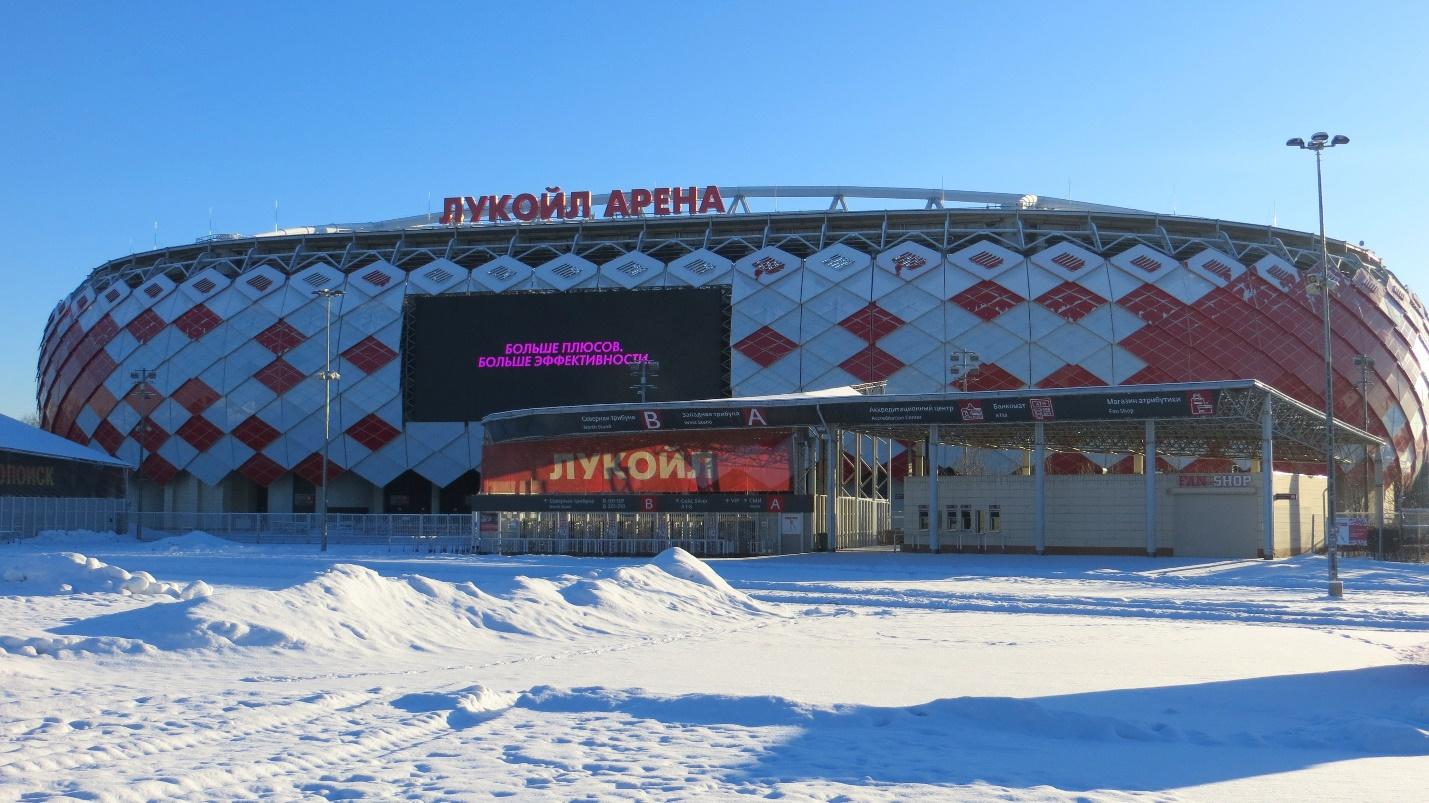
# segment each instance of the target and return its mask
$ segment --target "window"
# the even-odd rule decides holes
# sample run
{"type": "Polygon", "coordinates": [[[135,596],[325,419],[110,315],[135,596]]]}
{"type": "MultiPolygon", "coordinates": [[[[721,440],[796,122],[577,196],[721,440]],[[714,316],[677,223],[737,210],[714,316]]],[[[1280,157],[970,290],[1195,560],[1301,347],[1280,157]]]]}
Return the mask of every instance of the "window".
{"type": "Polygon", "coordinates": [[[971,506],[967,505],[963,505],[960,510],[961,522],[961,529],[964,531],[973,531],[973,523],[971,506]]]}
{"type": "Polygon", "coordinates": [[[954,505],[947,505],[945,511],[945,530],[953,531],[958,529],[958,520],[957,507],[954,505]]]}
{"type": "Polygon", "coordinates": [[[988,509],[988,530],[991,532],[1001,532],[1001,516],[1000,505],[990,505],[988,509]]]}
{"type": "Polygon", "coordinates": [[[918,530],[926,530],[929,528],[928,513],[928,507],[925,505],[920,505],[918,509],[918,530]]]}
{"type": "Polygon", "coordinates": [[[976,511],[975,521],[976,529],[975,531],[979,533],[984,532],[984,512],[981,508],[976,511]]]}

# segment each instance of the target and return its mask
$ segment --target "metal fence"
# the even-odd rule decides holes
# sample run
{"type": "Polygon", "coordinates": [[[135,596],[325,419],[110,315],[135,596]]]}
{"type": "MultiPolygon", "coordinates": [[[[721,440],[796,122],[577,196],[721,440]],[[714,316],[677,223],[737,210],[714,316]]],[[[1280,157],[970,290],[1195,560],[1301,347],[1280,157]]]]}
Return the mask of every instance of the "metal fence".
{"type": "MultiPolygon", "coordinates": [[[[890,504],[887,500],[839,496],[836,503],[837,529],[837,547],[842,548],[854,548],[893,544],[893,539],[890,504]]],[[[827,497],[823,495],[815,495],[812,529],[816,533],[826,533],[827,497]]]]}
{"type": "Polygon", "coordinates": [[[1395,527],[1386,532],[1386,558],[1423,563],[1429,560],[1429,509],[1415,508],[1396,510],[1395,527]]]}
{"type": "Polygon", "coordinates": [[[578,555],[652,555],[676,545],[698,556],[769,555],[804,551],[802,534],[781,535],[779,513],[679,513],[527,512],[489,512],[475,514],[478,552],[521,553],[558,553],[578,555]]]}
{"type": "Polygon", "coordinates": [[[698,539],[618,538],[519,538],[481,537],[476,540],[476,551],[485,554],[555,554],[614,557],[654,555],[672,547],[679,547],[699,557],[722,557],[736,554],[733,543],[719,538],[698,539]]]}
{"type": "MultiPolygon", "coordinates": [[[[328,514],[328,543],[382,547],[390,550],[428,552],[470,552],[476,549],[472,514],[328,514]]],[[[149,540],[183,534],[197,530],[238,542],[260,544],[320,544],[323,516],[309,513],[240,513],[146,512],[132,517],[142,523],[142,538],[149,540]]]]}
{"type": "Polygon", "coordinates": [[[127,528],[127,501],[121,498],[25,497],[0,497],[0,541],[30,538],[45,530],[81,530],[121,532],[127,528]]]}

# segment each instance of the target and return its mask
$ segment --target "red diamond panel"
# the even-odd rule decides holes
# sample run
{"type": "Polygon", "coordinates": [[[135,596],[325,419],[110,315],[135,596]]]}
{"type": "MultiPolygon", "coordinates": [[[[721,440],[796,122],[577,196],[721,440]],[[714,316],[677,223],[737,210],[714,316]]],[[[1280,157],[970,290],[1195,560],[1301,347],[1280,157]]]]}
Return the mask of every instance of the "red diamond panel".
{"type": "Polygon", "coordinates": [[[1146,363],[1172,373],[1176,378],[1166,381],[1205,381],[1236,378],[1232,369],[1215,361],[1191,345],[1197,343],[1195,338],[1189,337],[1185,328],[1148,325],[1122,340],[1120,345],[1146,363]]]}
{"type": "Polygon", "coordinates": [[[840,367],[863,382],[871,382],[883,380],[904,366],[904,363],[876,346],[870,345],[840,363],[840,367]]]}
{"type": "Polygon", "coordinates": [[[146,383],[133,387],[125,396],[124,400],[140,415],[146,415],[153,411],[163,400],[162,394],[151,385],[146,383]]]}
{"type": "Polygon", "coordinates": [[[261,453],[255,453],[237,469],[240,473],[258,485],[266,487],[283,475],[285,471],[281,465],[261,453]]]}
{"type": "Polygon", "coordinates": [[[1153,384],[1162,384],[1176,381],[1174,377],[1155,365],[1148,365],[1125,380],[1123,384],[1130,385],[1153,384]]]}
{"type": "Polygon", "coordinates": [[[119,402],[105,386],[101,385],[96,388],[89,401],[89,406],[101,419],[106,417],[119,402]]]}
{"type": "Polygon", "coordinates": [[[875,303],[870,303],[865,307],[853,313],[838,324],[871,344],[905,324],[903,320],[881,308],[875,303]]]}
{"type": "Polygon", "coordinates": [[[304,335],[285,321],[280,320],[269,327],[255,337],[256,341],[276,355],[281,355],[303,343],[307,339],[304,335]]]}
{"type": "Polygon", "coordinates": [[[1065,364],[1037,383],[1037,387],[1048,388],[1054,388],[1104,386],[1106,382],[1081,366],[1070,364],[1065,364]]]}
{"type": "Polygon", "coordinates": [[[223,434],[218,427],[200,415],[194,415],[175,431],[178,435],[201,452],[205,451],[221,438],[223,434]]]}
{"type": "Polygon", "coordinates": [[[1084,455],[1080,453],[1063,452],[1050,455],[1046,458],[1045,465],[1048,474],[1055,475],[1072,475],[1095,474],[1100,473],[1100,467],[1084,455]]]}
{"type": "Polygon", "coordinates": [[[351,364],[365,373],[369,374],[384,366],[396,358],[397,353],[373,336],[369,336],[342,352],[342,356],[351,364]]]}
{"type": "Polygon", "coordinates": [[[235,438],[255,451],[259,451],[278,438],[280,434],[278,430],[256,415],[246,419],[233,429],[232,433],[235,438]]]}
{"type": "Polygon", "coordinates": [[[197,340],[222,323],[222,319],[203,304],[200,303],[183,314],[174,321],[174,326],[182,331],[192,340],[197,340]]]}
{"type": "Polygon", "coordinates": [[[768,367],[797,348],[794,342],[768,326],[764,326],[734,344],[734,348],[762,367],[768,367]]]}
{"type": "Polygon", "coordinates": [[[107,452],[112,455],[116,455],[125,437],[109,421],[100,421],[93,434],[93,441],[98,444],[107,452]]]}
{"type": "Polygon", "coordinates": [[[1065,282],[1048,291],[1036,299],[1037,303],[1069,321],[1078,321],[1095,309],[1106,303],[1104,298],[1083,286],[1073,282],[1065,282]]]}
{"type": "Polygon", "coordinates": [[[146,417],[135,424],[129,433],[146,451],[153,452],[157,451],[169,437],[169,433],[146,417]]]}
{"type": "Polygon", "coordinates": [[[276,393],[281,395],[297,385],[304,378],[304,374],[296,368],[281,358],[278,358],[255,374],[255,378],[276,393]]]}
{"type": "Polygon", "coordinates": [[[165,322],[152,309],[146,309],[128,323],[125,327],[129,333],[142,343],[147,343],[164,328],[165,322]]]}
{"type": "Polygon", "coordinates": [[[1122,297],[1117,303],[1124,308],[1132,312],[1145,321],[1155,323],[1171,317],[1182,310],[1184,305],[1174,297],[1150,284],[1142,284],[1134,290],[1122,297]]]}
{"type": "Polygon", "coordinates": [[[370,450],[375,451],[393,440],[400,434],[400,430],[389,423],[376,414],[369,414],[354,424],[346,430],[347,434],[360,444],[370,450]]]}
{"type": "MultiPolygon", "coordinates": [[[[313,453],[294,466],[293,473],[316,486],[322,485],[322,455],[318,453],[313,453]]],[[[329,459],[327,469],[327,478],[332,479],[344,473],[345,469],[329,459]]]]}
{"type": "Polygon", "coordinates": [[[191,413],[196,415],[204,411],[219,399],[220,394],[198,378],[193,378],[184,383],[170,396],[173,400],[191,413]]]}
{"type": "Polygon", "coordinates": [[[163,485],[172,479],[177,472],[177,468],[161,456],[157,454],[148,454],[140,467],[140,475],[143,480],[163,485]]]}
{"type": "MultiPolygon", "coordinates": [[[[1019,379],[994,363],[984,363],[967,376],[967,388],[971,391],[983,391],[1018,389],[1025,387],[1023,382],[1019,379]]],[[[954,382],[950,383],[950,387],[961,388],[964,382],[960,379],[954,382]]]]}
{"type": "Polygon", "coordinates": [[[992,280],[984,280],[953,296],[950,300],[984,320],[992,320],[1014,307],[1023,300],[1022,297],[992,280]]]}

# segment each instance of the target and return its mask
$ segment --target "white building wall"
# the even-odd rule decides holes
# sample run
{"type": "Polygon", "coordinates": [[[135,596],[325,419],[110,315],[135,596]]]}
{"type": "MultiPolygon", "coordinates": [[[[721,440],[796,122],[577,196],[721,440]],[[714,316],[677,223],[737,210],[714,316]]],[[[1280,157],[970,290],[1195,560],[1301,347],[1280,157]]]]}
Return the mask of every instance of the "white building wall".
{"type": "MultiPolygon", "coordinates": [[[[1053,475],[1046,478],[1046,548],[1048,552],[1146,554],[1144,475],[1053,475]]],[[[1157,518],[1155,544],[1158,554],[1229,557],[1259,557],[1264,549],[1258,475],[1245,473],[1248,488],[1181,487],[1180,473],[1156,475],[1157,518]]],[[[939,501],[944,510],[939,542],[944,550],[989,548],[1028,551],[1035,549],[1034,477],[1012,476],[948,476],[939,478],[939,501]],[[992,507],[1000,507],[1000,533],[988,532],[992,507]],[[970,507],[972,528],[963,530],[962,506],[970,507]]],[[[1296,491],[1296,502],[1276,502],[1276,558],[1310,550],[1312,528],[1323,544],[1323,524],[1320,507],[1325,478],[1276,472],[1275,492],[1296,491]]],[[[928,484],[925,477],[906,477],[903,484],[905,498],[904,543],[916,549],[928,546],[927,530],[918,526],[918,510],[927,506],[928,484]]]]}

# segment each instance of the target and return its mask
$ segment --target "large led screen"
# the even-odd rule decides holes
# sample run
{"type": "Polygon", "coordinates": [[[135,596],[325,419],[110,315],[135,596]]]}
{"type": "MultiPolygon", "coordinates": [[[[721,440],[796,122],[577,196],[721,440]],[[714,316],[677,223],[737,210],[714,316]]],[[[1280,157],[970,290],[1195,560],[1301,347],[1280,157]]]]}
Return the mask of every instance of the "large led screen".
{"type": "Polygon", "coordinates": [[[724,288],[682,288],[660,290],[409,296],[405,312],[403,395],[406,420],[421,422],[474,421],[496,411],[561,405],[639,401],[639,364],[645,360],[659,363],[658,373],[647,372],[647,401],[719,398],[730,395],[726,355],[729,298],[724,288]]]}

